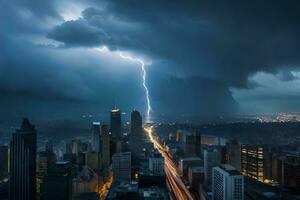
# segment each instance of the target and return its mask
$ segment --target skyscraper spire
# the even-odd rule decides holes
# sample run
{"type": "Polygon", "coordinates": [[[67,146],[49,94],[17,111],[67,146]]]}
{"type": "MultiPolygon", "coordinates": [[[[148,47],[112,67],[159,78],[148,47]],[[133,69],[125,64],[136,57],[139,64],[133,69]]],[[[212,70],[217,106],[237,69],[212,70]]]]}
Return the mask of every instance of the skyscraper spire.
{"type": "Polygon", "coordinates": [[[34,130],[34,127],[30,122],[28,118],[24,118],[22,122],[20,130],[34,130]]]}

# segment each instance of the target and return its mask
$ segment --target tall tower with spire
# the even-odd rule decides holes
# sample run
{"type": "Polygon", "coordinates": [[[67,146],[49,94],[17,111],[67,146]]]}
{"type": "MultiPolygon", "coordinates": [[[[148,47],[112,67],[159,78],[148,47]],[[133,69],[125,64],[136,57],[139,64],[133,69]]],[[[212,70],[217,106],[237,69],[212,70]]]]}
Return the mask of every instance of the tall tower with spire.
{"type": "Polygon", "coordinates": [[[20,128],[15,131],[12,136],[10,150],[10,189],[9,187],[10,200],[36,200],[36,163],[37,141],[37,133],[34,126],[31,124],[27,118],[24,118],[20,128]]]}

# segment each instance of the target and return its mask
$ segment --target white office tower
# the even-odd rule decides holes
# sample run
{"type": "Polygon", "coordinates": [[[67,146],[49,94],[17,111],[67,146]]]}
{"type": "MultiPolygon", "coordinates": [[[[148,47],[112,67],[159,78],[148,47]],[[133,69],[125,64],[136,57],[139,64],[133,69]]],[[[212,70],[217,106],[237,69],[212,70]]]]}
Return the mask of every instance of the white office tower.
{"type": "Polygon", "coordinates": [[[212,184],[213,200],[244,200],[244,178],[242,174],[237,170],[233,167],[230,165],[227,164],[216,167],[213,168],[212,184]]]}

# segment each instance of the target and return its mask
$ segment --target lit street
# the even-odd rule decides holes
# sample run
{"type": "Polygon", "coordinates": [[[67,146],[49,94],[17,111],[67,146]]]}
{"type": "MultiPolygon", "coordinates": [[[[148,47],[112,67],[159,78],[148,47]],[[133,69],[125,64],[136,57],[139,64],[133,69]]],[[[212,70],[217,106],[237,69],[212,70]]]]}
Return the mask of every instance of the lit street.
{"type": "Polygon", "coordinates": [[[168,186],[170,190],[176,198],[177,199],[190,199],[192,200],[193,198],[190,192],[183,183],[179,174],[177,166],[174,163],[168,154],[166,150],[159,142],[156,138],[152,131],[152,127],[148,128],[144,128],[154,146],[157,150],[161,153],[165,160],[165,172],[167,179],[168,186]]]}

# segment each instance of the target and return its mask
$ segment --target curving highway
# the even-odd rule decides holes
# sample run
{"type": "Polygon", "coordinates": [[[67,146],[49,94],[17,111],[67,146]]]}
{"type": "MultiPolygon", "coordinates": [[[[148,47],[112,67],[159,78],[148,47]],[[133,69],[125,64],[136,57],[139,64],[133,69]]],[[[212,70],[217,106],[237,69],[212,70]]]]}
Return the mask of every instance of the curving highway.
{"type": "Polygon", "coordinates": [[[179,200],[192,200],[194,199],[191,193],[190,192],[183,183],[179,174],[180,174],[177,167],[169,155],[167,151],[164,146],[162,146],[156,137],[152,130],[154,126],[152,126],[148,128],[144,128],[154,146],[161,154],[164,158],[165,162],[165,172],[169,189],[170,189],[174,196],[179,200]]]}

